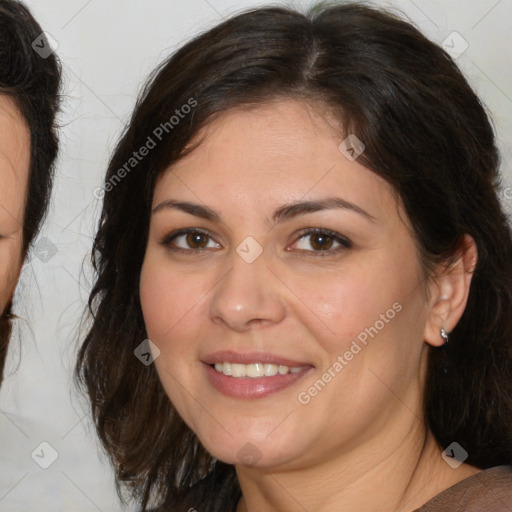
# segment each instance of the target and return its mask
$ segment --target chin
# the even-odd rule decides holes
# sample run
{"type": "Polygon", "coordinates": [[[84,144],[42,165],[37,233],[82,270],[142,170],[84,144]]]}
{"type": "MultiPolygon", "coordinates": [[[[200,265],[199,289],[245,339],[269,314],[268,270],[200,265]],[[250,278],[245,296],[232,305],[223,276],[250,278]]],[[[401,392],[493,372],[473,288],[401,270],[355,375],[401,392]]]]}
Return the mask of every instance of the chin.
{"type": "Polygon", "coordinates": [[[266,450],[262,452],[257,445],[249,441],[244,444],[237,451],[233,451],[233,448],[228,448],[225,450],[221,450],[217,449],[209,452],[216,458],[221,461],[235,466],[256,468],[261,469],[269,469],[275,467],[284,463],[284,461],[264,453],[266,450]]]}
{"type": "MultiPolygon", "coordinates": [[[[219,460],[228,464],[239,466],[257,467],[263,469],[273,467],[287,463],[293,455],[293,452],[297,450],[297,443],[295,442],[290,447],[286,440],[294,439],[291,435],[281,436],[277,436],[273,439],[269,439],[267,434],[262,434],[257,438],[250,438],[249,436],[242,434],[243,430],[239,429],[239,435],[231,437],[227,432],[222,429],[217,435],[213,436],[211,430],[203,437],[199,431],[199,437],[202,444],[209,453],[219,460]]],[[[259,432],[266,432],[266,430],[262,430],[259,432]]]]}

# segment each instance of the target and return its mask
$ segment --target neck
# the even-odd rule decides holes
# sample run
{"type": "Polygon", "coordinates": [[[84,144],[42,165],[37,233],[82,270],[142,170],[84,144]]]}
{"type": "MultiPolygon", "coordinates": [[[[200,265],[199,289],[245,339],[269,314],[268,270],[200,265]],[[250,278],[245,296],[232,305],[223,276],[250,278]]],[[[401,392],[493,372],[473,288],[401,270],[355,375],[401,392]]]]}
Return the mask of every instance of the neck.
{"type": "Polygon", "coordinates": [[[263,510],[270,512],[303,512],[308,509],[317,512],[361,512],[411,512],[447,488],[477,472],[477,468],[464,464],[454,471],[441,457],[441,450],[430,433],[416,424],[406,435],[386,444],[382,444],[382,440],[342,456],[337,456],[318,464],[303,466],[299,469],[278,470],[241,467],[237,467],[237,473],[243,495],[236,512],[255,512],[263,510]]]}

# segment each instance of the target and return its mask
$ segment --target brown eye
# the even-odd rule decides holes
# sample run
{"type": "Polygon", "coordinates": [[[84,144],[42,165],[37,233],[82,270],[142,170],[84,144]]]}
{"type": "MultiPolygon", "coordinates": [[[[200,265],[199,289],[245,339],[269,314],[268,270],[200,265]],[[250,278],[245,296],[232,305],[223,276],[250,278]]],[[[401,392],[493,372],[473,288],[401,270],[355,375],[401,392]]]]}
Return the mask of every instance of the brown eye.
{"type": "Polygon", "coordinates": [[[351,243],[348,239],[336,232],[317,228],[304,231],[294,245],[294,248],[306,253],[308,252],[313,255],[325,253],[325,255],[333,254],[352,247],[351,243]]]}
{"type": "Polygon", "coordinates": [[[190,232],[186,237],[186,242],[190,248],[204,248],[208,245],[209,236],[204,233],[200,232],[190,232]]]}
{"type": "Polygon", "coordinates": [[[315,234],[310,236],[310,243],[312,248],[319,251],[331,249],[334,241],[333,238],[325,234],[315,234]]]}
{"type": "Polygon", "coordinates": [[[162,244],[166,246],[171,250],[182,251],[189,251],[189,252],[214,249],[219,249],[222,247],[206,232],[193,229],[184,229],[170,234],[163,239],[162,244]]]}

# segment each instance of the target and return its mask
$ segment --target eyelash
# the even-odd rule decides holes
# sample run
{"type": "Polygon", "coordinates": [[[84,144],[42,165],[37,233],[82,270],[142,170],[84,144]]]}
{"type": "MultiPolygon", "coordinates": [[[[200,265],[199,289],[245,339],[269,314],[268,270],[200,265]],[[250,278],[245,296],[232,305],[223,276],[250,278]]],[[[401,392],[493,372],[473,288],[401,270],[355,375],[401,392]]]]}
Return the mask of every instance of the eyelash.
{"type": "Polygon", "coordinates": [[[347,238],[334,231],[321,228],[310,228],[302,231],[298,237],[296,243],[304,238],[318,234],[326,235],[329,238],[334,242],[339,244],[339,247],[332,249],[315,251],[313,250],[299,250],[302,252],[307,253],[314,257],[323,257],[335,254],[352,247],[351,241],[347,238]]]}
{"type": "Polygon", "coordinates": [[[171,233],[164,237],[161,243],[165,246],[170,250],[174,252],[188,253],[195,252],[202,252],[208,249],[203,248],[195,249],[191,248],[187,249],[172,246],[171,243],[177,238],[181,236],[186,235],[193,233],[201,234],[207,236],[213,240],[212,235],[208,232],[204,230],[200,229],[195,229],[185,228],[171,233]]]}
{"type": "MultiPolygon", "coordinates": [[[[303,239],[316,234],[320,234],[324,235],[341,245],[335,249],[319,250],[298,250],[303,253],[307,253],[314,257],[323,257],[332,255],[352,247],[351,241],[338,233],[327,229],[317,228],[310,228],[302,231],[298,236],[294,244],[303,239]]],[[[190,253],[192,252],[201,253],[209,248],[192,248],[186,249],[170,245],[174,240],[181,236],[195,233],[205,235],[214,241],[213,237],[209,232],[202,229],[186,228],[171,233],[164,237],[161,244],[167,247],[170,251],[184,253],[190,253]]]]}

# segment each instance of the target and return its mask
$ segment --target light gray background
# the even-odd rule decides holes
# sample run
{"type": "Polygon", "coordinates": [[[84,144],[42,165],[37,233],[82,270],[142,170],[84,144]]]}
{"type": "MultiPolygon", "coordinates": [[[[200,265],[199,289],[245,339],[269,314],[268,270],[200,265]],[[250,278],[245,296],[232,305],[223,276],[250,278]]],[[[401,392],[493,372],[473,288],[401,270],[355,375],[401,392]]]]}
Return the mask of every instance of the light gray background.
{"type": "MultiPolygon", "coordinates": [[[[60,118],[62,143],[51,211],[38,242],[23,270],[14,310],[19,316],[6,367],[6,379],[0,392],[0,511],[37,511],[112,512],[122,510],[114,490],[112,473],[98,446],[85,403],[73,390],[71,376],[79,334],[78,326],[90,286],[87,260],[101,204],[93,195],[93,190],[101,184],[109,156],[122,129],[132,110],[139,87],[155,65],[192,36],[241,8],[268,4],[262,1],[206,0],[154,0],[147,2],[132,0],[27,0],[42,27],[59,43],[57,51],[63,63],[65,82],[63,110],[60,118]],[[30,456],[35,449],[39,463],[49,463],[54,452],[58,457],[48,469],[41,469],[30,456]],[[57,253],[45,262],[55,249],[57,253]]],[[[375,4],[400,7],[431,39],[440,43],[456,31],[469,45],[457,61],[492,114],[503,155],[505,187],[512,187],[511,160],[512,146],[512,0],[402,0],[375,4]]],[[[512,188],[502,192],[507,211],[512,211],[512,188]]],[[[448,44],[460,49],[460,39],[448,39],[448,44]]],[[[286,2],[299,7],[311,2],[286,2]]]]}

